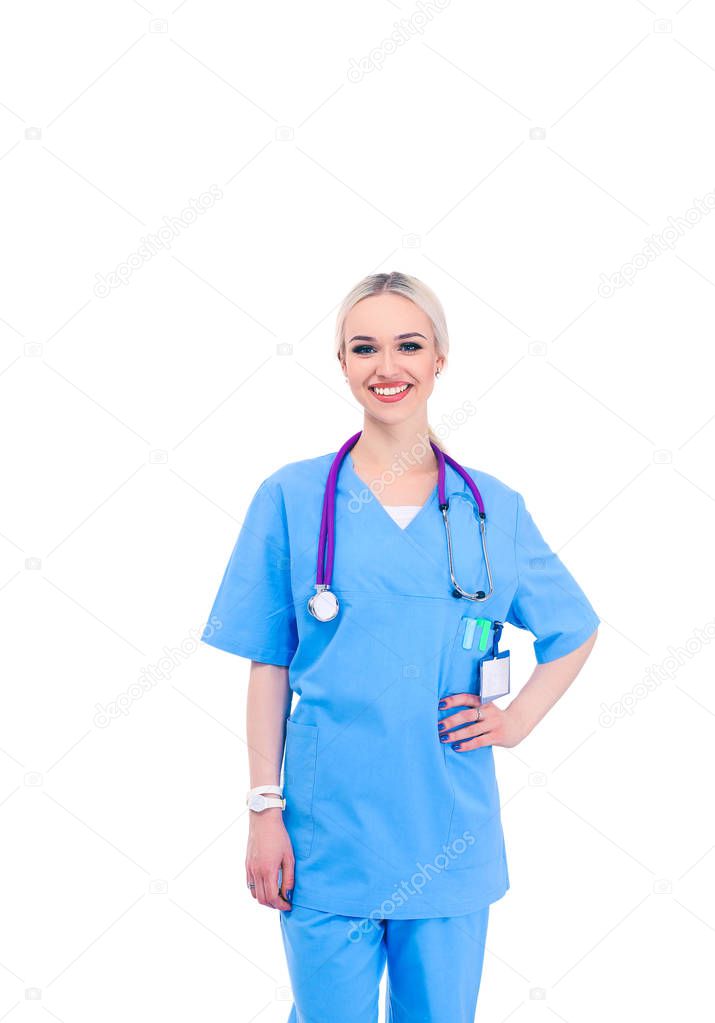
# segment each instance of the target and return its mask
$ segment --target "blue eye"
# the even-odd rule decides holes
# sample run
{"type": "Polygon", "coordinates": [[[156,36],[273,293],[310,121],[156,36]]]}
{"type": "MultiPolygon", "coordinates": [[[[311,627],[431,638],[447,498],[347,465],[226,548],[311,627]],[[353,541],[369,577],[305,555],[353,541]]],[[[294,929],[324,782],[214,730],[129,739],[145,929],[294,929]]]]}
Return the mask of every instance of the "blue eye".
{"type": "MultiPolygon", "coordinates": [[[[410,352],[419,350],[423,347],[418,343],[410,341],[401,342],[400,348],[410,352]]],[[[352,350],[354,354],[365,354],[369,351],[373,351],[375,350],[373,346],[368,344],[361,344],[354,346],[352,350]]]]}

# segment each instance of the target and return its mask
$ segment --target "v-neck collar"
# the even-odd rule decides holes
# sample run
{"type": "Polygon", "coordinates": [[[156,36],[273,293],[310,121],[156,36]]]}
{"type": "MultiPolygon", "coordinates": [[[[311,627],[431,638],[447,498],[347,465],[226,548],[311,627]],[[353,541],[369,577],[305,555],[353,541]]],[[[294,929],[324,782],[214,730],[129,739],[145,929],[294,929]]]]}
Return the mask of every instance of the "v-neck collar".
{"type": "Polygon", "coordinates": [[[356,472],[350,451],[348,451],[343,462],[343,467],[347,466],[350,474],[359,487],[369,493],[370,498],[377,506],[381,515],[402,535],[409,533],[438,501],[438,484],[435,485],[431,493],[407,525],[403,527],[399,525],[386,509],[368,485],[356,472]]]}

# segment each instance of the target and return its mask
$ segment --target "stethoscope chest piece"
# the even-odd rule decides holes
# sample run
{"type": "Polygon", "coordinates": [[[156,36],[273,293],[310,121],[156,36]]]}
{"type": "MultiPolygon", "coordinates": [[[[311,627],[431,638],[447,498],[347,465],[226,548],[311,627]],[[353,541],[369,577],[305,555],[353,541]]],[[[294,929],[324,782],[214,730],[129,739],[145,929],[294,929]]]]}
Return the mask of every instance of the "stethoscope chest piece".
{"type": "Polygon", "coordinates": [[[324,622],[330,621],[336,617],[338,613],[339,607],[338,599],[333,592],[326,588],[321,588],[308,600],[308,609],[312,616],[319,621],[324,622]]]}

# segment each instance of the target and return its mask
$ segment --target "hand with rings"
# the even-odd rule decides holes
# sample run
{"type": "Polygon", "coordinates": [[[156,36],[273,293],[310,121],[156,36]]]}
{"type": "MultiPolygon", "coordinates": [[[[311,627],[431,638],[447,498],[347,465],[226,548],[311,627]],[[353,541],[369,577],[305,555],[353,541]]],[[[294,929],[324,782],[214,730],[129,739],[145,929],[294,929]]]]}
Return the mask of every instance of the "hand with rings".
{"type": "Polygon", "coordinates": [[[455,693],[442,698],[438,702],[438,712],[456,707],[465,708],[438,718],[438,732],[441,742],[450,744],[456,752],[465,752],[486,746],[495,745],[506,747],[516,746],[524,736],[523,730],[513,711],[509,713],[509,708],[499,709],[492,700],[483,705],[479,697],[473,693],[455,693]]]}

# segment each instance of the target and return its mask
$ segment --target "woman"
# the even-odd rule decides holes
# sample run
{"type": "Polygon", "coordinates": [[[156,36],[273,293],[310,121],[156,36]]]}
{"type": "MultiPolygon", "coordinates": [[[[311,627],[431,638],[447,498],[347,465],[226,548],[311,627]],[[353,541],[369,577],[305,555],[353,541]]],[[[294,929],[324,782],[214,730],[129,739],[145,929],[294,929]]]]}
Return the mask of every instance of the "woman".
{"type": "Polygon", "coordinates": [[[251,781],[247,884],[257,902],[278,909],[294,999],[289,1023],[375,1023],[379,982],[387,964],[387,1018],[393,1023],[473,1021],[480,981],[489,908],[509,887],[492,746],[513,747],[526,736],[576,677],[595,641],[599,618],[575,580],[542,538],[519,493],[489,474],[468,468],[486,511],[486,561],[476,495],[427,426],[427,402],[447,357],[448,341],[443,309],[433,292],[414,277],[395,273],[369,275],[348,294],[338,313],[336,351],[346,382],[364,410],[363,429],[339,451],[287,464],[265,479],[253,497],[201,639],[251,660],[247,727],[251,781]],[[499,638],[504,622],[533,633],[537,667],[516,698],[500,709],[488,696],[509,692],[499,638]],[[449,541],[442,512],[440,464],[448,507],[449,541]],[[334,510],[323,498],[334,482],[334,510]],[[284,788],[279,782],[285,735],[284,788]]]}

